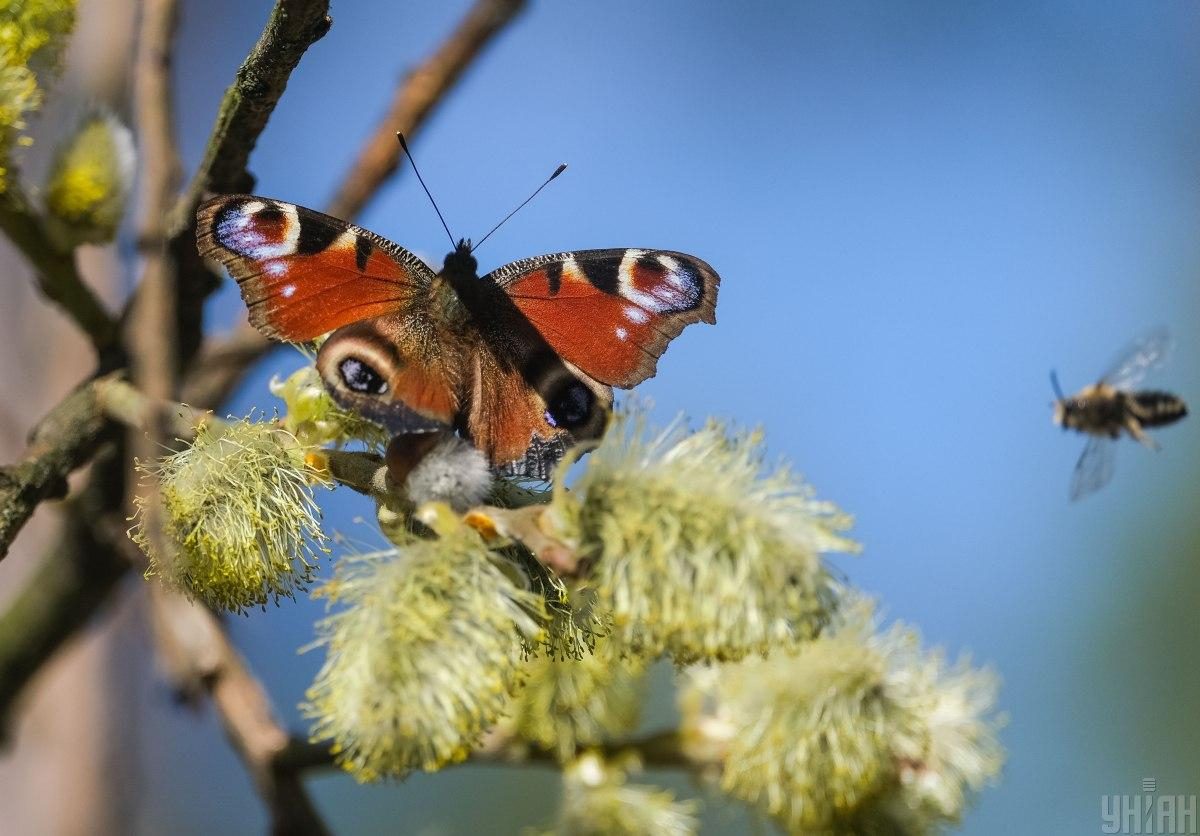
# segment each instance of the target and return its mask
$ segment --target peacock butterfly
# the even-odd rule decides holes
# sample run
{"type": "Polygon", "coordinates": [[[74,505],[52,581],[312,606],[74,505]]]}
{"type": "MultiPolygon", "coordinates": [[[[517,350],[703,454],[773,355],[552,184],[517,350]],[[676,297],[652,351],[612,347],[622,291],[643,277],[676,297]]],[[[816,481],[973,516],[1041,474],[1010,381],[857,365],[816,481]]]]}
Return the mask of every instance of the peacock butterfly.
{"type": "Polygon", "coordinates": [[[333,332],[317,352],[316,367],[335,401],[398,434],[451,428],[465,434],[501,472],[545,479],[570,444],[601,436],[612,404],[612,387],[630,388],[655,374],[657,359],[686,325],[700,321],[714,324],[719,275],[695,256],[666,250],[610,249],[555,253],[512,262],[480,278],[469,241],[460,240],[437,273],[409,251],[361,227],[287,202],[247,195],[222,195],[209,200],[197,209],[197,241],[200,255],[220,261],[238,283],[252,324],[268,338],[299,343],[333,332]]]}

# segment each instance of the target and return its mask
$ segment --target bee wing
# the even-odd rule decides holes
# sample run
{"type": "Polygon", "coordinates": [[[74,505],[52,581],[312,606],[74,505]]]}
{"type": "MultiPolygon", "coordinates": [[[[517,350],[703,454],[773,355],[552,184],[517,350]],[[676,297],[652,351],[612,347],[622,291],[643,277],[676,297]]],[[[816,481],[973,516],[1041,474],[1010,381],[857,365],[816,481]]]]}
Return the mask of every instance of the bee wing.
{"type": "Polygon", "coordinates": [[[1101,381],[1119,389],[1130,389],[1137,385],[1151,369],[1159,365],[1166,359],[1171,347],[1171,340],[1166,328],[1159,328],[1130,343],[1117,357],[1101,381]]]}
{"type": "Polygon", "coordinates": [[[1115,442],[1109,437],[1092,436],[1088,441],[1075,467],[1070,486],[1070,500],[1075,501],[1104,487],[1113,477],[1115,462],[1115,442]]]}

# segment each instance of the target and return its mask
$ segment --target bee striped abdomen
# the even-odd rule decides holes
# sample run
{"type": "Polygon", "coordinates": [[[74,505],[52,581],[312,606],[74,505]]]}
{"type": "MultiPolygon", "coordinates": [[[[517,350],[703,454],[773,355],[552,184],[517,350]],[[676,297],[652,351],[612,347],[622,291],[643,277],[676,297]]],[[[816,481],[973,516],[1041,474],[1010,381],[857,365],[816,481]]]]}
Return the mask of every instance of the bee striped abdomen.
{"type": "Polygon", "coordinates": [[[1171,424],[1187,416],[1187,405],[1181,398],[1168,392],[1147,390],[1130,393],[1129,398],[1130,409],[1140,424],[1145,427],[1157,427],[1171,424]]]}

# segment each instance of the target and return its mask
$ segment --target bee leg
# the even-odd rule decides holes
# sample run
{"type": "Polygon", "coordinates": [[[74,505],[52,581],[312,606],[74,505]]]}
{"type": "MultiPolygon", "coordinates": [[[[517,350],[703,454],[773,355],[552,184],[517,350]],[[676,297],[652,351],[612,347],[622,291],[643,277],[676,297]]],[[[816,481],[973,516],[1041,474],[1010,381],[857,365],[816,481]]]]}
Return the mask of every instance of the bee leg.
{"type": "Polygon", "coordinates": [[[1124,426],[1130,436],[1149,449],[1157,451],[1160,446],[1142,430],[1140,423],[1134,416],[1128,416],[1124,422],[1124,426]]]}

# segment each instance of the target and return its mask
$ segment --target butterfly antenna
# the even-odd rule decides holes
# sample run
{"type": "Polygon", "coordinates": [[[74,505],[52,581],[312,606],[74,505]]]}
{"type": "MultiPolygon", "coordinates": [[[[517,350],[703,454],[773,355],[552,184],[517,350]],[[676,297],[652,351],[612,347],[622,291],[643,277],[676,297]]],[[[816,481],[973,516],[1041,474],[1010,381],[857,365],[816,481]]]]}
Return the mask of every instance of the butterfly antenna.
{"type": "Polygon", "coordinates": [[[412,168],[437,214],[450,240],[452,248],[456,246],[455,240],[448,227],[437,205],[423,179],[420,174],[411,154],[404,136],[401,132],[397,132],[397,138],[403,150],[409,161],[412,168]]]}
{"type": "Polygon", "coordinates": [[[1050,380],[1055,394],[1058,400],[1062,401],[1066,400],[1058,381],[1057,375],[1055,370],[1051,370],[1050,375],[1050,380]]]}
{"type": "Polygon", "coordinates": [[[471,248],[471,252],[473,252],[508,220],[527,204],[551,182],[567,169],[567,165],[564,163],[559,165],[553,173],[527,198],[507,215],[498,223],[471,248]]]}

